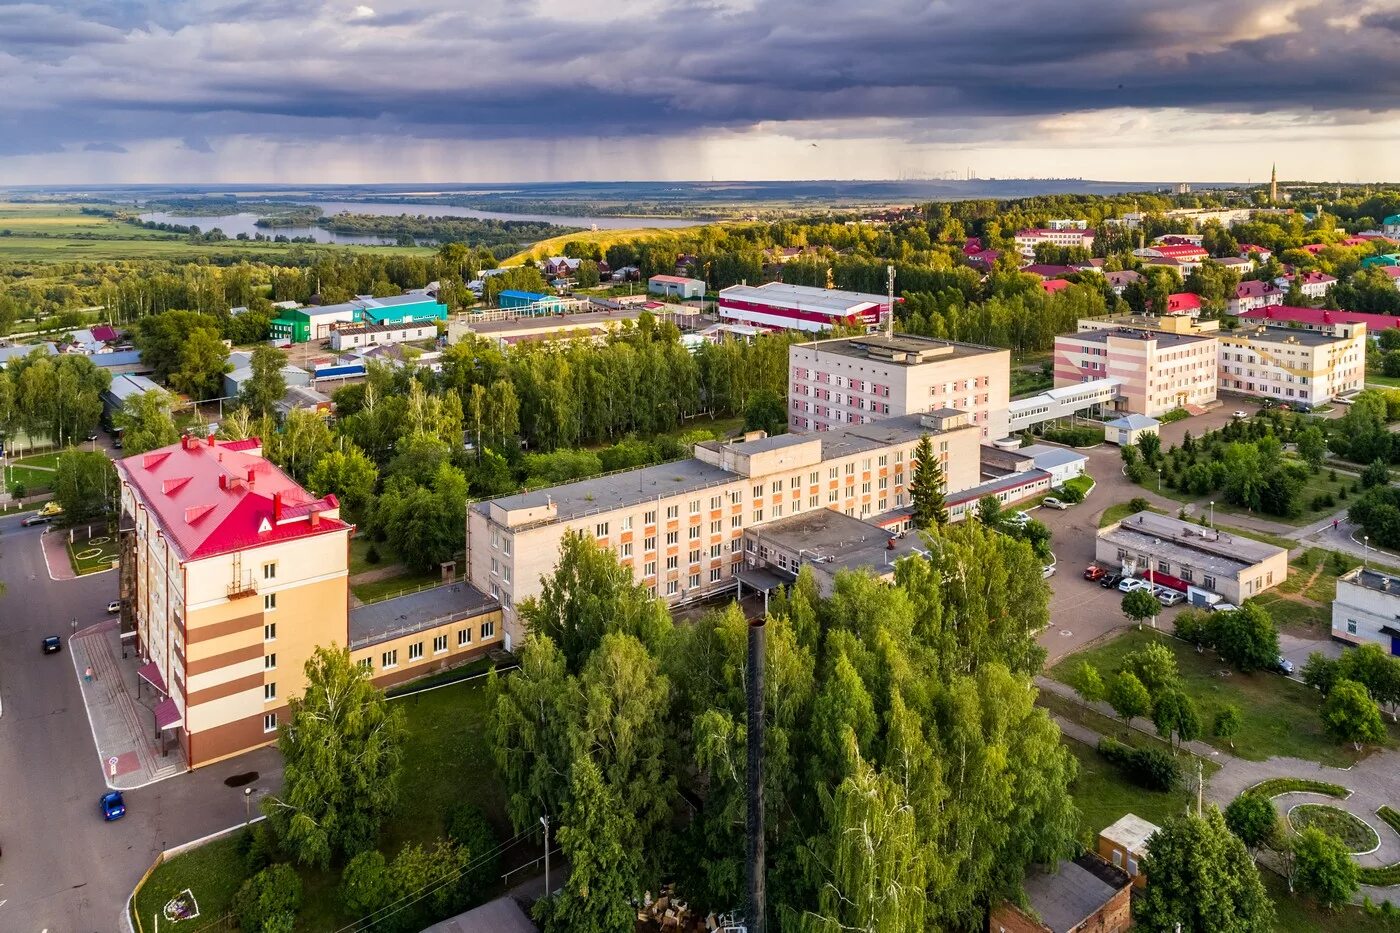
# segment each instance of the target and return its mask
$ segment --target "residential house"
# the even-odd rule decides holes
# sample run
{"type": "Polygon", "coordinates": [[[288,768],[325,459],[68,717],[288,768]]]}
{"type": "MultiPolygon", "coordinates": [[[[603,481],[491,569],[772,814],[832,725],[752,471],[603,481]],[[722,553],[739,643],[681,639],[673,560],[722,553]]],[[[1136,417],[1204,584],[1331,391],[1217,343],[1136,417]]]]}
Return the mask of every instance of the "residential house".
{"type": "Polygon", "coordinates": [[[1350,645],[1377,644],[1389,654],[1400,656],[1400,577],[1366,567],[1354,569],[1337,578],[1332,613],[1332,637],[1350,645]]]}
{"type": "Polygon", "coordinates": [[[1286,292],[1271,282],[1249,280],[1240,282],[1235,289],[1234,297],[1227,302],[1227,310],[1232,314],[1237,315],[1265,307],[1283,305],[1286,292]]]}
{"type": "Polygon", "coordinates": [[[1083,853],[1072,860],[1061,860],[1051,871],[1039,866],[1031,866],[1022,884],[1024,907],[1005,899],[989,911],[987,933],[1121,933],[1132,926],[1131,900],[1132,880],[1124,870],[1113,866],[1091,853],[1083,853]]]}

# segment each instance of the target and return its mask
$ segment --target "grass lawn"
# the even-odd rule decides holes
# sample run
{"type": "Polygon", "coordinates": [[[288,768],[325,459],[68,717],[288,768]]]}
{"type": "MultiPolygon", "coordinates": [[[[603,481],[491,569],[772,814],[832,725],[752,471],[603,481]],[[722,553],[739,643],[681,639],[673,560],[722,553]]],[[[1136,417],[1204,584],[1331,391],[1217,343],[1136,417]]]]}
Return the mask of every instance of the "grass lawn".
{"type": "Polygon", "coordinates": [[[1274,902],[1276,913],[1275,933],[1333,933],[1344,930],[1348,933],[1400,933],[1400,912],[1389,916],[1378,913],[1371,913],[1359,907],[1344,907],[1334,911],[1323,910],[1302,896],[1290,894],[1285,880],[1271,870],[1261,869],[1260,873],[1265,887],[1274,902]]]}
{"type": "Polygon", "coordinates": [[[113,563],[119,556],[120,548],[117,538],[98,534],[90,541],[78,539],[67,545],[66,549],[74,572],[80,575],[95,573],[111,569],[113,563]]]}
{"type": "Polygon", "coordinates": [[[424,571],[415,571],[404,569],[402,573],[380,580],[352,585],[351,590],[353,595],[365,603],[375,602],[401,595],[407,591],[415,590],[440,583],[442,578],[440,570],[424,571]]]}
{"type": "Polygon", "coordinates": [[[1303,509],[1297,516],[1285,517],[1261,513],[1252,513],[1217,499],[1215,507],[1217,514],[1251,514],[1263,519],[1289,525],[1300,526],[1311,524],[1347,508],[1350,498],[1344,500],[1339,496],[1343,489],[1349,490],[1356,481],[1355,477],[1339,473],[1336,480],[1330,479],[1326,469],[1308,476],[1300,500],[1303,509]],[[1312,508],[1314,497],[1331,494],[1333,505],[1312,508]]]}
{"type": "MultiPolygon", "coordinates": [[[[560,254],[564,245],[571,241],[594,244],[604,251],[611,245],[618,243],[663,240],[694,233],[697,227],[611,229],[570,233],[540,241],[501,261],[501,266],[518,265],[528,258],[540,259],[560,254]]],[[[642,282],[639,290],[645,291],[646,283],[642,282]]]]}
{"type": "Polygon", "coordinates": [[[1173,815],[1180,814],[1189,802],[1190,795],[1184,787],[1165,792],[1144,789],[1129,781],[1118,768],[1099,755],[1095,748],[1067,737],[1062,741],[1079,762],[1079,773],[1068,789],[1080,812],[1080,837],[1095,836],[1106,827],[1130,812],[1159,825],[1173,815]]]}
{"type": "MultiPolygon", "coordinates": [[[[186,924],[199,929],[228,912],[231,901],[245,877],[244,864],[237,851],[237,833],[182,854],[168,861],[155,871],[134,900],[133,909],[139,918],[144,933],[154,933],[156,916],[161,914],[166,903],[185,889],[191,890],[198,904],[201,917],[186,924]]],[[[172,928],[162,915],[166,928],[172,928]]]]}
{"type": "Polygon", "coordinates": [[[16,461],[16,464],[39,467],[45,467],[57,470],[58,460],[61,454],[58,452],[50,452],[48,453],[26,456],[16,461]]]}
{"type": "Polygon", "coordinates": [[[1087,474],[1083,474],[1074,477],[1062,484],[1062,488],[1071,488],[1080,490],[1087,496],[1095,485],[1093,478],[1087,474]]]}
{"type": "MultiPolygon", "coordinates": [[[[407,730],[397,812],[387,820],[378,847],[390,858],[406,843],[426,843],[443,836],[447,819],[458,802],[469,800],[481,809],[501,840],[514,836],[505,811],[506,801],[490,750],[489,701],[483,680],[468,684],[457,684],[393,702],[406,716],[407,730]]],[[[158,868],[135,901],[147,933],[152,933],[150,918],[175,894],[190,887],[200,904],[202,922],[224,914],[246,875],[234,835],[181,855],[158,868]]],[[[338,868],[325,871],[302,870],[303,905],[298,917],[298,930],[334,930],[353,919],[341,908],[338,868]]],[[[535,855],[519,846],[502,854],[502,864],[507,867],[524,862],[535,855]]]]}
{"type": "MultiPolygon", "coordinates": [[[[1108,507],[1099,518],[1098,526],[1102,528],[1119,521],[1135,513],[1134,509],[1126,501],[1108,507]]],[[[1153,506],[1149,506],[1149,511],[1159,514],[1166,514],[1166,510],[1153,506]]]]}
{"type": "MultiPolygon", "coordinates": [[[[1243,674],[1236,672],[1221,676],[1230,667],[1210,653],[1197,653],[1192,647],[1160,633],[1127,629],[1115,638],[1064,658],[1048,674],[1064,683],[1081,661],[1088,661],[1106,677],[1119,670],[1124,656],[1155,640],[1166,645],[1176,656],[1184,690],[1194,699],[1204,723],[1212,723],[1217,712],[1226,705],[1236,705],[1243,718],[1243,726],[1234,740],[1234,754],[1247,759],[1262,760],[1278,755],[1297,757],[1337,767],[1349,766],[1359,758],[1348,745],[1336,743],[1323,732],[1316,693],[1301,684],[1273,673],[1243,674]]],[[[1231,747],[1225,740],[1208,737],[1204,739],[1224,751],[1231,747]]],[[[1392,727],[1387,746],[1395,747],[1397,733],[1392,727]]]]}
{"type": "Polygon", "coordinates": [[[380,542],[373,542],[368,535],[358,535],[351,540],[350,549],[349,571],[351,575],[382,568],[399,562],[399,555],[388,541],[380,542]],[[370,563],[365,557],[372,544],[381,558],[377,563],[370,563]]]}
{"type": "Polygon", "coordinates": [[[1352,853],[1371,851],[1379,845],[1379,839],[1375,831],[1363,821],[1338,807],[1320,804],[1301,804],[1291,809],[1288,814],[1289,823],[1298,832],[1308,827],[1316,827],[1340,839],[1352,853]]]}
{"type": "Polygon", "coordinates": [[[55,472],[51,470],[43,470],[21,465],[10,465],[3,468],[3,476],[6,487],[12,489],[17,485],[22,485],[26,491],[26,496],[51,489],[55,476],[55,472]]]}
{"type": "Polygon", "coordinates": [[[1019,369],[1013,369],[1010,373],[1010,394],[1012,398],[1040,393],[1053,388],[1053,378],[1038,370],[1034,371],[1019,369]]]}
{"type": "MultiPolygon", "coordinates": [[[[1291,559],[1289,578],[1279,586],[1255,598],[1257,602],[1266,607],[1279,625],[1302,629],[1306,634],[1317,635],[1329,632],[1331,623],[1331,606],[1335,593],[1336,580],[1338,576],[1360,565],[1361,561],[1349,555],[1314,547],[1291,559]]],[[[1379,568],[1396,574],[1392,568],[1379,568]]]]}

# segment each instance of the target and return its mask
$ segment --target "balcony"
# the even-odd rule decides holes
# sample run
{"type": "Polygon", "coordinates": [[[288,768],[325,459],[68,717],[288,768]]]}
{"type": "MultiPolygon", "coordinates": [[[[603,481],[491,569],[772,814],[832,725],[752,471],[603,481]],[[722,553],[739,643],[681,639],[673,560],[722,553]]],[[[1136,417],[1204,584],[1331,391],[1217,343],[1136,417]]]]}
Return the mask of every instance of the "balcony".
{"type": "Polygon", "coordinates": [[[231,600],[244,598],[256,595],[258,591],[256,583],[251,576],[241,580],[236,580],[228,585],[227,592],[227,598],[231,600]]]}

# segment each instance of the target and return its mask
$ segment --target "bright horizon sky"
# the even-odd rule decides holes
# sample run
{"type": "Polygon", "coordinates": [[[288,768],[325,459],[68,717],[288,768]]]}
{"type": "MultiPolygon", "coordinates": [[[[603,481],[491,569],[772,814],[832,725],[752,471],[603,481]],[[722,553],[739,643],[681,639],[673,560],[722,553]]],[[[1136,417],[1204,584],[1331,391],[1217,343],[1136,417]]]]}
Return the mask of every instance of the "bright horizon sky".
{"type": "Polygon", "coordinates": [[[1075,177],[1120,181],[1262,181],[1276,162],[1281,179],[1360,181],[1400,179],[1400,0],[1173,0],[1062,0],[1051,13],[1043,2],[1009,0],[994,10],[970,0],[881,0],[860,6],[792,0],[476,0],[404,0],[391,4],[257,0],[49,0],[0,8],[0,184],[500,182],[514,181],[864,179],[958,177],[1075,177]]]}

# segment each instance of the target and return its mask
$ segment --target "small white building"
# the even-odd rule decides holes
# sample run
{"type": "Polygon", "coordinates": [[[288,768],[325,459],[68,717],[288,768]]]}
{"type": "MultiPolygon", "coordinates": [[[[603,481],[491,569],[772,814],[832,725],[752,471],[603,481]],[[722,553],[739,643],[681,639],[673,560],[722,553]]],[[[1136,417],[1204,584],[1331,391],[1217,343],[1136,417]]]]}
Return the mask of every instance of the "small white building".
{"type": "Polygon", "coordinates": [[[653,275],[648,280],[648,292],[652,294],[678,297],[683,300],[704,297],[706,286],[705,280],[672,275],[653,275]]]}
{"type": "Polygon", "coordinates": [[[433,320],[419,320],[399,323],[390,323],[374,325],[358,324],[339,327],[330,334],[331,350],[338,351],[368,347],[374,345],[391,344],[434,339],[437,335],[437,322],[433,320]]]}
{"type": "Polygon", "coordinates": [[[1032,458],[1034,468],[1050,474],[1052,484],[1058,486],[1084,473],[1088,462],[1088,457],[1071,449],[1041,444],[1036,444],[1021,448],[1017,453],[1032,458]]]}
{"type": "Polygon", "coordinates": [[[1161,423],[1155,418],[1139,414],[1130,414],[1105,423],[1105,441],[1121,446],[1128,446],[1136,443],[1138,437],[1144,433],[1157,434],[1161,423]]]}
{"type": "Polygon", "coordinates": [[[1357,568],[1337,578],[1335,598],[1332,609],[1332,636],[1355,646],[1369,642],[1379,645],[1391,655],[1400,655],[1400,578],[1368,568],[1357,568]]]}

